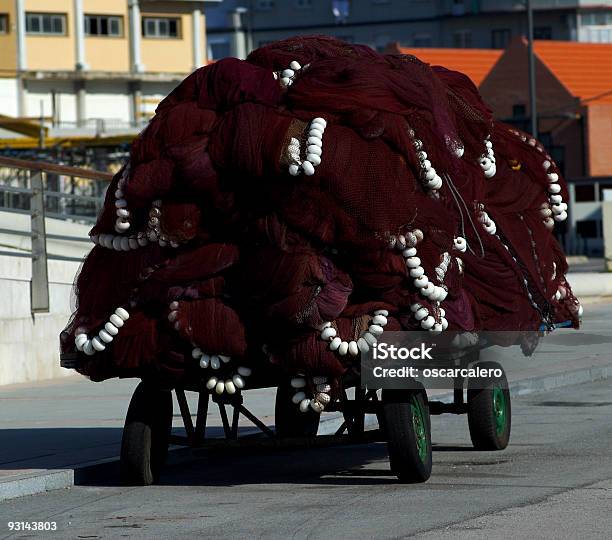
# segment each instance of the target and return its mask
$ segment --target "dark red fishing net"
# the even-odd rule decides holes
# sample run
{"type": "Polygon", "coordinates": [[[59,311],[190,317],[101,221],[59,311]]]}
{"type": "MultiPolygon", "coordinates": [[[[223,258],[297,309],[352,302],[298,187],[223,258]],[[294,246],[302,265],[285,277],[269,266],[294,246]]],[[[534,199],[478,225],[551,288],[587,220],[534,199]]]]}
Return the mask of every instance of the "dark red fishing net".
{"type": "MultiPolygon", "coordinates": [[[[75,351],[75,334],[96,335],[119,305],[131,314],[106,350],[84,357],[80,370],[95,379],[155,372],[176,381],[198,367],[191,355],[195,346],[208,354],[231,356],[246,366],[261,358],[281,366],[286,372],[340,376],[350,365],[350,356],[339,356],[319,337],[321,324],[330,320],[343,339],[355,340],[366,328],[374,310],[388,309],[387,330],[420,329],[410,307],[419,302],[439,318],[443,306],[450,330],[534,330],[567,320],[578,326],[578,304],[565,280],[566,260],[541,212],[549,200],[549,173],[558,171],[539,143],[495,121],[470,80],[460,73],[431,67],[410,56],[386,55],[326,37],[303,37],[272,43],[253,52],[246,61],[226,59],[194,72],[161,103],[155,117],[133,144],[128,168],[117,175],[109,189],[102,214],[91,233],[98,243],[87,258],[76,281],[77,308],[61,339],[63,352],[75,351]],[[417,246],[420,262],[431,280],[442,260],[448,269],[436,283],[449,291],[441,306],[421,294],[408,274],[401,250],[390,248],[390,241],[417,229],[424,233],[417,246]],[[292,138],[301,137],[315,116],[326,119],[322,159],[313,176],[288,174],[287,147],[292,138]],[[435,196],[423,185],[415,138],[444,182],[435,196]],[[130,230],[121,234],[115,231],[117,190],[122,191],[130,213],[130,230]],[[491,141],[498,171],[486,179],[480,162],[491,141]],[[282,83],[282,72],[295,60],[302,66],[288,88],[282,83]],[[496,225],[496,233],[487,232],[480,220],[483,210],[496,225]],[[466,238],[468,249],[464,253],[453,246],[455,237],[466,238]],[[136,245],[137,234],[151,241],[136,245]]],[[[560,180],[562,199],[568,199],[565,184],[560,180]]]]}

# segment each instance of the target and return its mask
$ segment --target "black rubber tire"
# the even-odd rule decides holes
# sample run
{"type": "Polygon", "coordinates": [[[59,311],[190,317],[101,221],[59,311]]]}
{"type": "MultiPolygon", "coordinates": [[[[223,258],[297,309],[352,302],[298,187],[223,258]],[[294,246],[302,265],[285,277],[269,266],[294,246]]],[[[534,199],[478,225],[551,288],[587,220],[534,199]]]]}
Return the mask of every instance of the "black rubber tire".
{"type": "Polygon", "coordinates": [[[484,450],[488,451],[505,449],[509,443],[511,427],[511,402],[506,375],[501,365],[496,362],[480,362],[471,367],[489,369],[500,369],[502,373],[501,377],[474,378],[468,379],[467,402],[468,425],[471,439],[474,446],[477,450],[484,450]],[[505,411],[502,417],[498,412],[503,409],[505,411]],[[500,397],[503,397],[503,403],[500,404],[500,397]]]}
{"type": "Polygon", "coordinates": [[[171,391],[163,390],[142,381],[135,390],[130,402],[123,431],[120,460],[121,479],[125,485],[150,485],[158,481],[161,470],[167,458],[170,433],[172,426],[173,405],[171,391]]]}
{"type": "Polygon", "coordinates": [[[422,483],[429,479],[432,469],[431,425],[427,396],[425,390],[383,390],[381,409],[379,416],[379,421],[386,435],[391,469],[402,483],[422,483]],[[415,411],[412,403],[417,403],[420,410],[419,418],[415,420],[415,411]],[[423,449],[425,455],[419,453],[418,440],[425,445],[423,449]],[[420,426],[421,434],[418,438],[415,423],[420,426]]]}
{"type": "Polygon", "coordinates": [[[312,437],[316,436],[318,430],[320,419],[320,414],[310,409],[304,413],[300,411],[298,406],[290,400],[297,391],[288,384],[284,384],[277,387],[275,406],[275,414],[276,434],[280,437],[312,437]]]}

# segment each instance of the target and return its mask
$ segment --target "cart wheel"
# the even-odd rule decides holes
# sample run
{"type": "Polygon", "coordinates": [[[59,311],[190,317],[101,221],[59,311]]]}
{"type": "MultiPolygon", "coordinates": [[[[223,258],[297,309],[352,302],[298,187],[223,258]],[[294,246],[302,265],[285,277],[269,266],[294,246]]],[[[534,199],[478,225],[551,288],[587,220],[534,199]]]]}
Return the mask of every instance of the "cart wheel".
{"type": "Polygon", "coordinates": [[[417,483],[424,482],[430,477],[432,468],[431,428],[427,395],[424,390],[383,390],[382,397],[382,409],[379,419],[386,434],[391,469],[401,482],[408,483],[417,483]]]}
{"type": "Polygon", "coordinates": [[[502,374],[499,378],[494,376],[476,379],[468,379],[468,402],[467,406],[468,414],[468,422],[471,439],[475,448],[479,450],[501,450],[507,447],[510,438],[511,422],[511,402],[506,375],[501,365],[496,362],[479,362],[472,367],[488,369],[500,369],[502,374]]]}
{"type": "Polygon", "coordinates": [[[163,390],[141,381],[135,390],[129,405],[123,432],[120,461],[121,477],[124,483],[130,485],[150,485],[157,481],[162,467],[167,457],[173,410],[172,403],[172,395],[170,391],[163,390]]]}
{"type": "Polygon", "coordinates": [[[298,406],[291,401],[291,399],[296,391],[288,384],[278,386],[276,395],[275,408],[275,412],[276,434],[280,437],[312,437],[316,436],[318,430],[320,419],[320,415],[311,409],[304,413],[299,410],[298,406]]]}

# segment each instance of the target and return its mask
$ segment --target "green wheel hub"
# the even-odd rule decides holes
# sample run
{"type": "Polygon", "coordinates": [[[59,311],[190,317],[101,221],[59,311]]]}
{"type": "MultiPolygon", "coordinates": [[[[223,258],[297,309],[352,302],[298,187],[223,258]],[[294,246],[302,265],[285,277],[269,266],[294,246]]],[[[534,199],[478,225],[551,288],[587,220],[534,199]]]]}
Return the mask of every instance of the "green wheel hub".
{"type": "Polygon", "coordinates": [[[428,445],[426,423],[425,413],[421,403],[416,396],[412,396],[411,401],[411,407],[414,431],[416,439],[416,442],[419,458],[422,462],[426,461],[428,453],[428,445]]]}
{"type": "Polygon", "coordinates": [[[505,393],[502,388],[494,385],[492,398],[493,406],[493,411],[495,422],[496,435],[500,436],[505,430],[507,422],[507,406],[505,393]]]}

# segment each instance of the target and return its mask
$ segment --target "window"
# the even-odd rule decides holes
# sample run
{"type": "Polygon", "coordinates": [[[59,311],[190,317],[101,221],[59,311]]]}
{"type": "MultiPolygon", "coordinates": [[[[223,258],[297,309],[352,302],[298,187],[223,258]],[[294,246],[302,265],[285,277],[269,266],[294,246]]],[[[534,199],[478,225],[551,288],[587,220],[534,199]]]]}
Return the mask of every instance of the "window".
{"type": "Polygon", "coordinates": [[[295,5],[297,9],[311,9],[312,7],[312,0],[295,0],[295,5]]]}
{"type": "Polygon", "coordinates": [[[534,39],[543,40],[552,40],[552,28],[550,27],[535,27],[534,30],[534,39]]]}
{"type": "Polygon", "coordinates": [[[6,14],[0,14],[0,34],[7,34],[8,32],[9,25],[8,24],[8,15],[6,14]]]}
{"type": "Polygon", "coordinates": [[[526,116],[526,108],[525,104],[515,104],[514,106],[513,104],[512,114],[513,118],[525,118],[526,116]]]}
{"type": "Polygon", "coordinates": [[[491,37],[491,44],[492,48],[497,49],[501,49],[506,48],[510,40],[511,36],[511,29],[496,29],[492,30],[491,37]]]}
{"type": "Polygon", "coordinates": [[[472,46],[472,32],[469,30],[462,30],[460,31],[454,32],[453,37],[453,47],[458,48],[468,48],[472,46]]]}
{"type": "Polygon", "coordinates": [[[583,238],[597,238],[598,236],[599,222],[596,220],[582,220],[576,222],[576,231],[577,235],[583,238]]]}
{"type": "Polygon", "coordinates": [[[275,3],[274,0],[258,0],[257,3],[257,9],[262,10],[269,10],[273,9],[275,3]]]}
{"type": "Polygon", "coordinates": [[[143,17],[142,24],[142,32],[144,37],[153,38],[175,38],[179,37],[179,19],[175,18],[167,18],[143,17]]]}
{"type": "Polygon", "coordinates": [[[123,34],[122,27],[122,17],[118,16],[109,16],[85,15],[84,25],[85,27],[85,34],[91,36],[120,36],[123,34]]]}
{"type": "Polygon", "coordinates": [[[598,12],[583,13],[581,16],[581,24],[589,26],[599,26],[608,25],[612,24],[612,13],[602,11],[598,12]]]}
{"type": "Polygon", "coordinates": [[[612,200],[612,185],[602,182],[600,183],[599,184],[599,200],[602,201],[608,201],[612,200]]]}
{"type": "Polygon", "coordinates": [[[54,35],[66,35],[66,14],[35,13],[26,13],[26,32],[29,34],[54,35]]]}
{"type": "Polygon", "coordinates": [[[595,184],[575,184],[575,202],[595,202],[595,184]]]}

